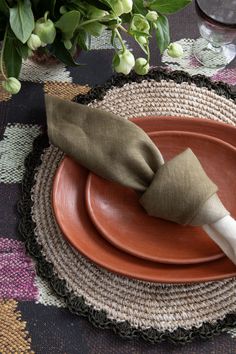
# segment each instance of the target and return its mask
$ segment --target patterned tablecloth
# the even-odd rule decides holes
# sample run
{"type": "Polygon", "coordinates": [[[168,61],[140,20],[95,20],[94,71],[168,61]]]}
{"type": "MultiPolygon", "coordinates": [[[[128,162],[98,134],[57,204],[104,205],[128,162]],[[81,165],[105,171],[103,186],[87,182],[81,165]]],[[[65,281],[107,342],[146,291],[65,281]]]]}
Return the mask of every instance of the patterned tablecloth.
{"type": "MultiPolygon", "coordinates": [[[[110,331],[96,329],[85,319],[77,317],[64,308],[64,303],[54,295],[45,282],[36,275],[35,265],[32,260],[25,252],[24,246],[18,235],[17,228],[19,220],[16,207],[21,191],[21,183],[24,171],[24,159],[31,149],[33,140],[45,125],[45,116],[43,96],[45,92],[57,95],[63,98],[65,91],[67,97],[72,98],[80,93],[86,93],[92,86],[103,83],[112,76],[111,63],[113,52],[109,44],[108,34],[92,43],[93,50],[87,53],[81,52],[80,57],[80,62],[86,62],[87,66],[79,68],[67,68],[61,64],[53,66],[40,66],[31,61],[25,63],[21,74],[22,84],[22,90],[18,95],[11,97],[0,90],[0,271],[0,337],[0,353],[75,354],[95,353],[100,354],[177,353],[185,354],[198,353],[236,353],[236,329],[205,341],[199,340],[181,347],[167,343],[151,345],[140,340],[124,340],[110,331]]],[[[221,80],[233,86],[236,86],[236,60],[226,69],[219,71],[200,67],[191,54],[191,47],[194,41],[199,36],[193,4],[181,13],[170,17],[172,39],[180,42],[184,48],[184,57],[180,59],[173,59],[164,54],[161,59],[157,54],[155,42],[152,43],[152,65],[168,66],[169,70],[186,70],[190,75],[197,74],[204,74],[216,81],[221,80]]],[[[141,52],[137,47],[133,47],[137,57],[141,52]]]]}

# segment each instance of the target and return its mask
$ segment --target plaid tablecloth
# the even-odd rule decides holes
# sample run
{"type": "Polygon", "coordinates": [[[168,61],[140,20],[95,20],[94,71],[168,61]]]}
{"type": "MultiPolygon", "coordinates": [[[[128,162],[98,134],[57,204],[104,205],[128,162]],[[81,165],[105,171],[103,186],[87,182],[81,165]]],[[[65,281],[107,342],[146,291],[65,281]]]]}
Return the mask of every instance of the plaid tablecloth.
{"type": "MultiPolygon", "coordinates": [[[[140,340],[126,340],[119,337],[110,331],[97,329],[85,319],[77,317],[64,308],[64,304],[53,294],[47,283],[37,276],[34,263],[25,252],[24,244],[18,235],[17,229],[19,218],[16,207],[21,193],[21,183],[24,171],[24,159],[31,149],[33,140],[45,126],[44,93],[48,92],[62,97],[65,90],[72,98],[79,93],[85,93],[94,85],[103,83],[112,76],[111,62],[113,54],[107,35],[100,39],[92,42],[93,50],[89,52],[81,52],[80,61],[88,64],[80,68],[68,68],[61,64],[53,66],[40,66],[30,61],[25,63],[21,74],[22,84],[22,90],[18,95],[11,97],[0,90],[0,249],[0,353],[75,354],[100,354],[179,353],[183,354],[202,353],[236,353],[236,347],[236,329],[205,341],[199,340],[181,347],[168,343],[164,343],[152,345],[140,340]]],[[[236,60],[227,68],[221,71],[211,70],[200,67],[191,55],[190,49],[194,39],[198,37],[198,31],[194,6],[191,5],[179,14],[172,15],[170,18],[172,41],[179,41],[185,47],[185,56],[181,59],[172,59],[165,55],[161,58],[158,54],[154,39],[152,45],[152,66],[168,66],[169,70],[181,69],[191,74],[204,74],[215,80],[221,80],[236,86],[236,60]]],[[[139,48],[129,43],[133,48],[136,56],[141,55],[139,48]]]]}

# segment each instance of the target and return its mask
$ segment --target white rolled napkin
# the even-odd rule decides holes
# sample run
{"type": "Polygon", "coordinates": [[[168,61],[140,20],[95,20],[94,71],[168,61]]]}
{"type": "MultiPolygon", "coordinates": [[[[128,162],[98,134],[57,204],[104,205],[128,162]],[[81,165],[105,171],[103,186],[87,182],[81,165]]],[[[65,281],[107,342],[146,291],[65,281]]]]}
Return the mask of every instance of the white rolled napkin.
{"type": "Polygon", "coordinates": [[[203,228],[205,231],[210,237],[223,251],[230,260],[236,265],[236,220],[229,215],[226,215],[226,216],[211,224],[203,225],[203,228]]]}

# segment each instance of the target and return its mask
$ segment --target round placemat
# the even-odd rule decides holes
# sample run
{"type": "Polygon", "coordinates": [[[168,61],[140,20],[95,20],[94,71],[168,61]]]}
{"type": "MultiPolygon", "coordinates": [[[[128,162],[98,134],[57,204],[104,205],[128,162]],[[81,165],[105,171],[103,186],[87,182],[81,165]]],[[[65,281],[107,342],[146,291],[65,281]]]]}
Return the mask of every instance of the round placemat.
{"type": "MultiPolygon", "coordinates": [[[[97,266],[73,249],[65,240],[54,218],[51,203],[51,195],[53,179],[57,168],[64,155],[60,150],[52,145],[48,146],[47,136],[43,135],[35,139],[33,150],[25,162],[26,171],[24,176],[22,197],[18,207],[21,217],[19,232],[24,239],[29,253],[36,258],[39,274],[47,279],[58,295],[64,297],[69,310],[76,314],[85,316],[95,325],[101,328],[110,328],[123,337],[140,337],[152,342],[167,340],[183,343],[190,341],[198,336],[206,338],[218,333],[236,324],[236,279],[232,278],[222,281],[193,284],[162,284],[133,280],[110,272],[97,266]]],[[[167,115],[206,118],[225,122],[235,125],[236,121],[235,96],[228,87],[221,83],[215,84],[201,76],[192,77],[182,72],[167,73],[161,70],[154,70],[142,78],[132,73],[127,77],[118,75],[101,87],[94,88],[85,96],[78,96],[75,101],[94,107],[110,111],[125,118],[142,116],[167,115]]]]}

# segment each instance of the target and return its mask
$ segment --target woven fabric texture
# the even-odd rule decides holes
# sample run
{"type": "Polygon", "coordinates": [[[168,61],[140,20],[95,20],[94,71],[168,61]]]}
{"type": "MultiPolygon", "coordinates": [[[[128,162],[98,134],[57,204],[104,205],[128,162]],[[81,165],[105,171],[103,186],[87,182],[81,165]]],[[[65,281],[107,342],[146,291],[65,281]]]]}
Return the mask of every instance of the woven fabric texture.
{"type": "Polygon", "coordinates": [[[9,183],[16,183],[21,181],[24,171],[24,160],[25,158],[32,148],[32,142],[35,137],[40,134],[40,127],[35,125],[34,126],[30,125],[15,124],[13,125],[8,125],[5,130],[3,140],[0,141],[0,163],[1,167],[0,172],[0,182],[9,183]]]}
{"type": "Polygon", "coordinates": [[[35,352],[31,350],[31,341],[27,330],[26,329],[26,322],[21,320],[21,313],[17,309],[17,302],[13,300],[1,300],[0,303],[0,350],[1,354],[17,353],[32,354],[35,352]]]}
{"type": "MultiPolygon", "coordinates": [[[[104,97],[104,108],[116,112],[126,118],[133,114],[145,115],[147,111],[167,114],[180,112],[187,115],[189,108],[194,115],[235,124],[234,103],[235,95],[223,84],[213,84],[202,76],[193,79],[183,73],[172,73],[172,82],[165,73],[158,74],[158,78],[152,74],[148,75],[134,105],[128,91],[134,82],[141,82],[143,77],[138,78],[132,74],[128,78],[114,75],[111,65],[114,52],[111,48],[109,32],[104,32],[102,36],[92,41],[92,51],[80,51],[78,59],[83,65],[79,67],[69,67],[44,57],[24,62],[21,74],[22,86],[19,94],[11,96],[0,88],[0,209],[1,277],[0,292],[6,299],[1,301],[0,320],[0,353],[75,354],[168,354],[233,353],[235,346],[235,332],[236,324],[235,313],[225,315],[234,305],[234,283],[229,280],[227,286],[220,283],[200,291],[202,301],[196,314],[197,319],[204,310],[204,297],[212,310],[212,322],[187,330],[180,328],[173,332],[158,331],[150,327],[146,330],[131,325],[128,321],[120,322],[111,319],[120,317],[118,300],[110,309],[98,311],[93,304],[99,303],[100,308],[114,299],[114,295],[106,292],[101,302],[97,293],[82,298],[75,295],[68,282],[58,278],[59,268],[47,262],[40,246],[35,237],[35,225],[31,217],[32,200],[30,190],[35,183],[34,176],[41,163],[40,157],[48,145],[46,137],[36,139],[33,149],[33,141],[46,124],[44,101],[45,92],[65,99],[77,101],[81,103],[102,106],[101,101],[104,97]],[[218,94],[219,101],[211,98],[212,90],[218,94]],[[149,99],[144,95],[147,88],[153,97],[149,99]],[[218,293],[218,300],[209,300],[211,292],[213,296],[218,293]],[[178,92],[171,88],[176,83],[180,83],[178,92]],[[27,253],[23,251],[22,240],[26,243],[27,253]],[[17,211],[18,202],[21,197],[23,202],[19,204],[20,215],[17,211]],[[29,253],[36,261],[29,260],[29,253]],[[158,96],[159,103],[152,101],[158,96]],[[121,102],[125,102],[125,113],[121,102]],[[175,343],[186,343],[182,347],[175,343]],[[205,94],[198,96],[198,90],[205,94]],[[224,318],[215,322],[217,317],[224,318]],[[178,104],[182,97],[182,105],[178,104]],[[142,104],[146,105],[142,112],[142,104]],[[91,86],[91,93],[87,92],[91,86]]],[[[171,41],[181,41],[186,52],[181,63],[177,63],[175,59],[160,55],[156,45],[156,40],[150,38],[151,52],[151,67],[164,66],[170,72],[177,69],[188,71],[190,75],[204,73],[213,80],[221,80],[232,85],[236,84],[235,61],[221,71],[210,72],[196,62],[191,54],[192,38],[199,38],[199,33],[194,1],[182,11],[170,16],[171,41]]],[[[143,52],[136,41],[130,41],[123,32],[127,47],[133,50],[134,58],[143,57],[143,52]]],[[[147,323],[148,314],[137,316],[142,306],[138,307],[138,313],[132,311],[137,305],[133,305],[125,316],[136,318],[136,323],[140,323],[140,318],[144,319],[144,327],[147,323]]],[[[81,294],[94,281],[91,273],[86,261],[82,269],[86,269],[86,282],[82,287],[81,294]]],[[[160,298],[166,301],[167,288],[160,290],[160,298]]],[[[60,237],[54,229],[54,218],[47,225],[53,224],[51,232],[60,237]]],[[[186,307],[186,318],[190,318],[191,307],[186,307]]],[[[151,307],[157,298],[150,294],[151,307]]],[[[122,289],[121,308],[126,296],[122,289]]],[[[171,318],[169,313],[164,322],[164,327],[171,318]]],[[[173,299],[178,295],[170,291],[169,296],[173,299]]],[[[171,308],[177,313],[172,299],[171,308]]],[[[47,236],[39,235],[41,242],[47,236]]],[[[101,270],[95,267],[95,271],[100,274],[101,270]]],[[[148,311],[151,308],[147,305],[143,307],[148,311]]],[[[154,321],[154,314],[149,321],[154,321]]],[[[115,281],[111,278],[112,287],[115,281]]],[[[184,317],[185,311],[179,315],[184,317]]],[[[185,301],[189,301],[188,294],[185,301]]],[[[85,276],[80,274],[79,279],[85,276]]],[[[37,229],[43,229],[37,225],[37,229]]],[[[80,261],[76,266],[80,267],[80,261]]]]}

